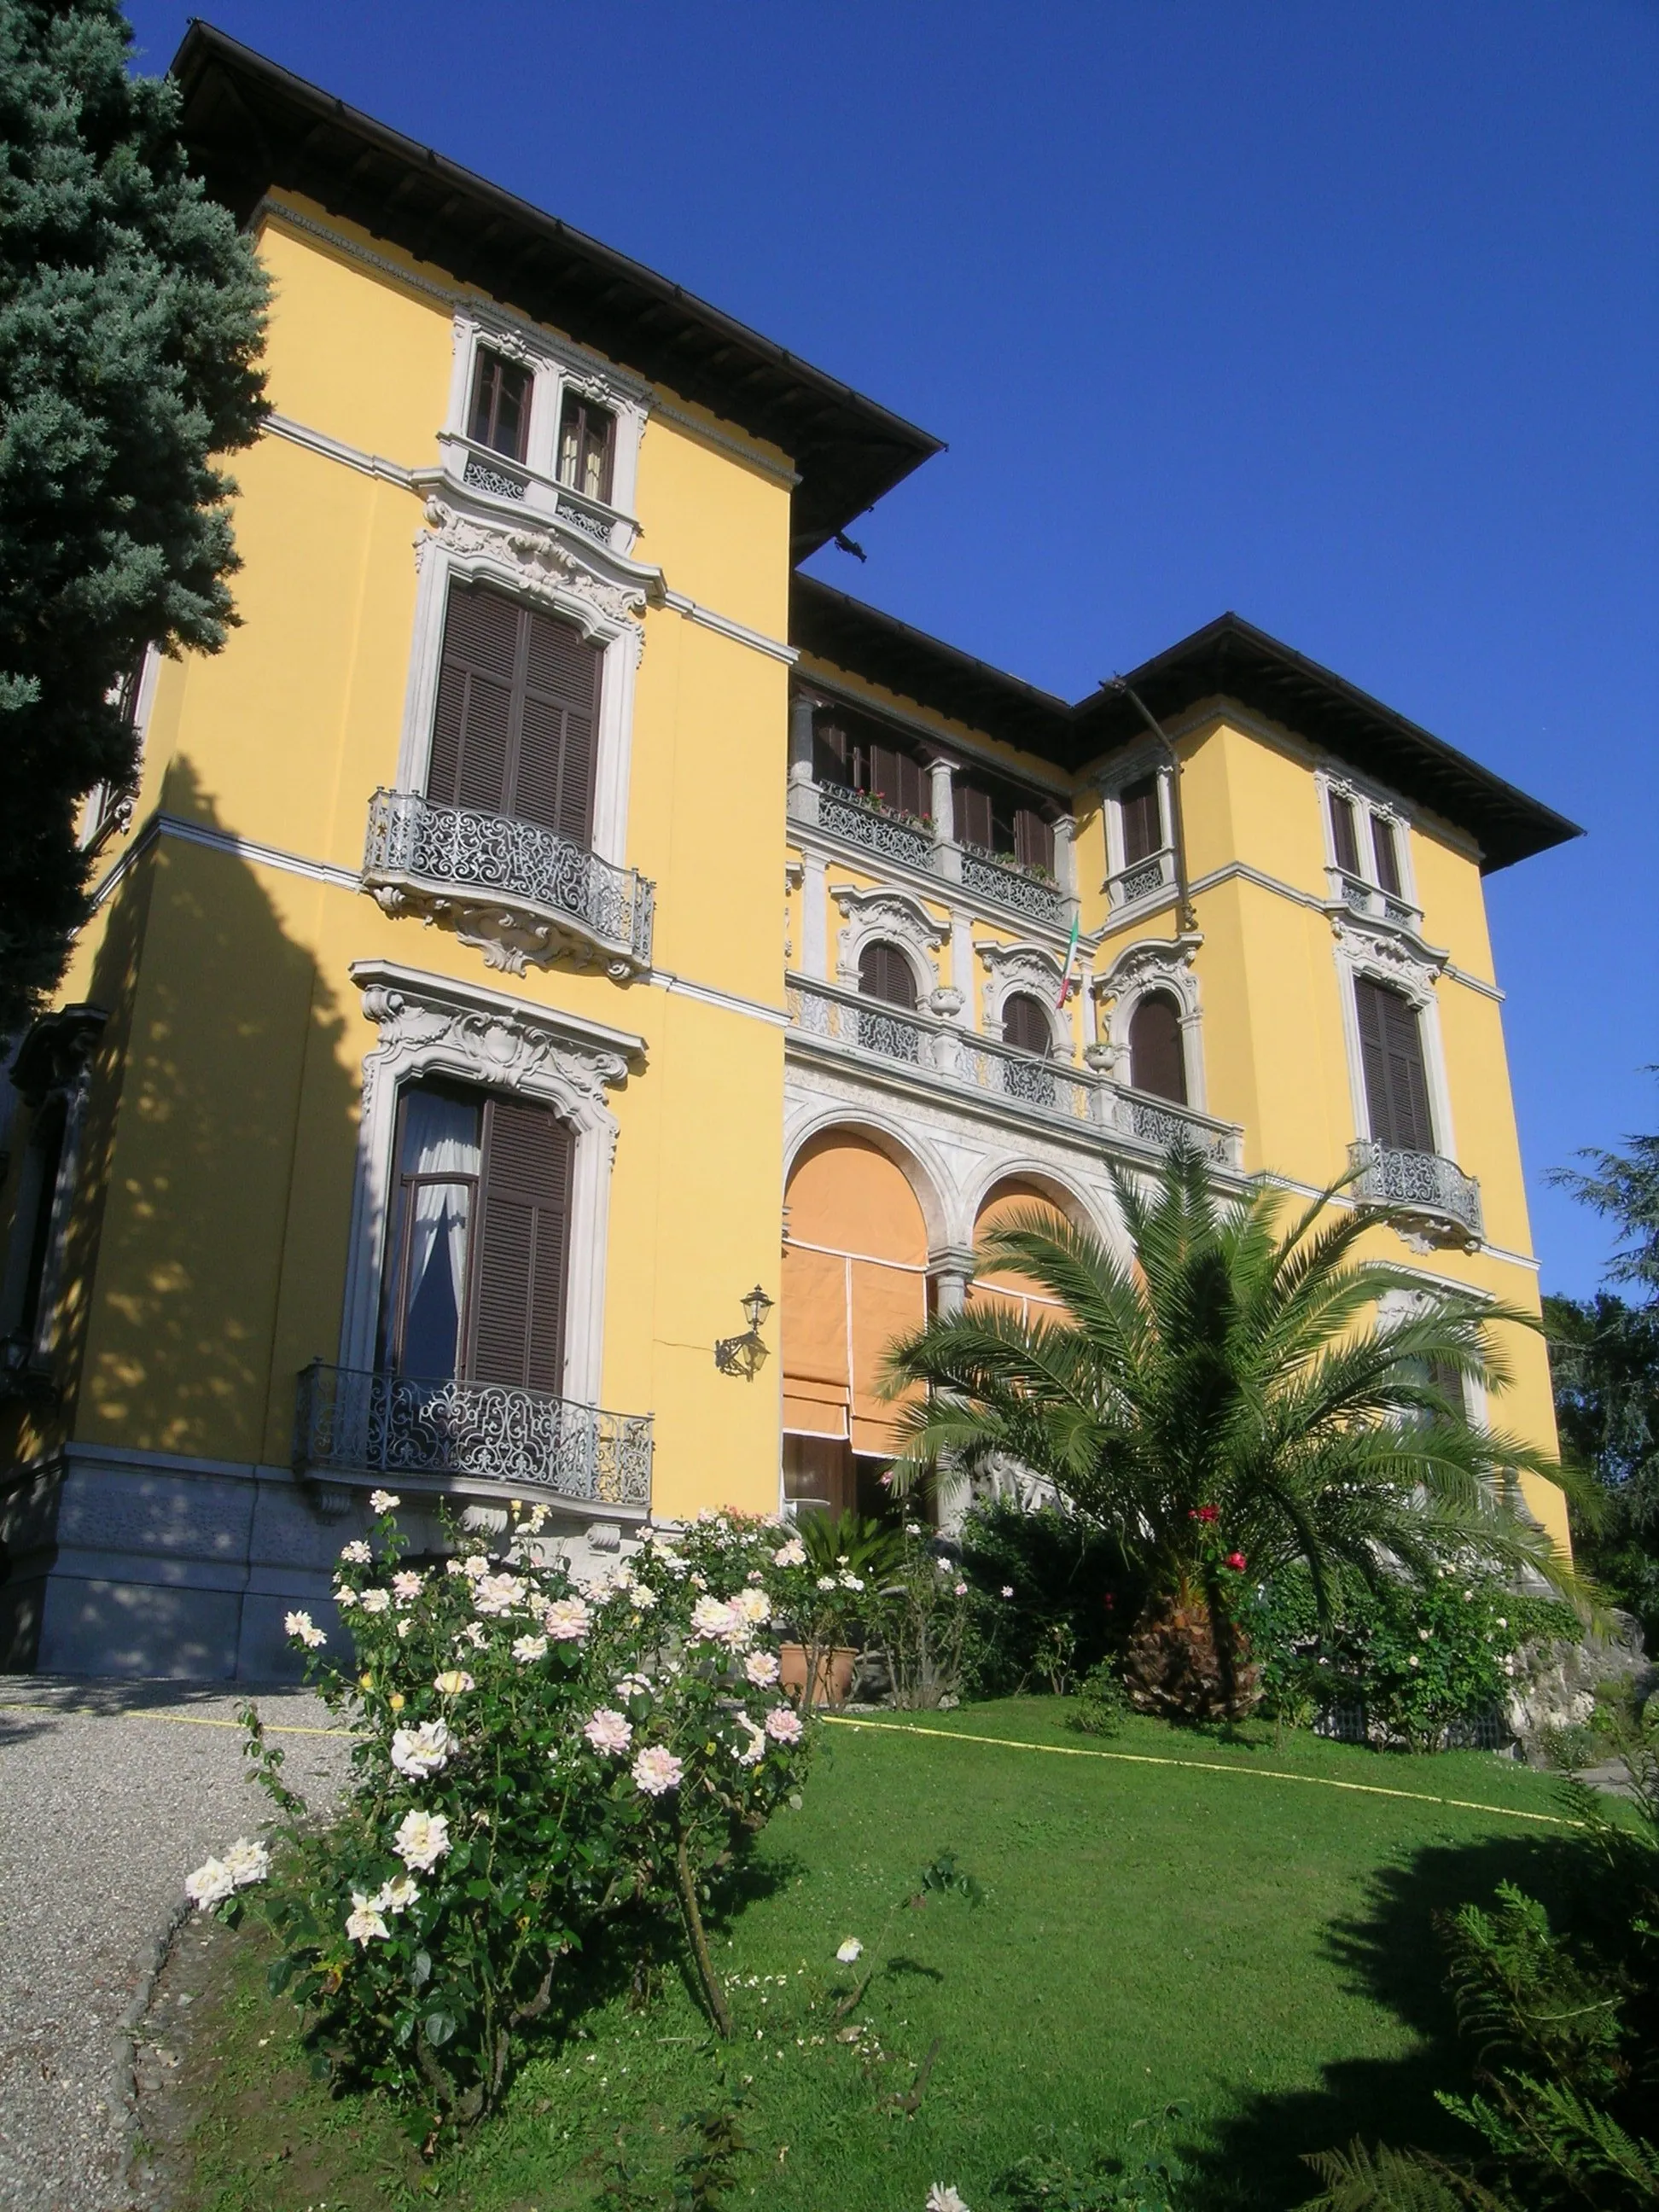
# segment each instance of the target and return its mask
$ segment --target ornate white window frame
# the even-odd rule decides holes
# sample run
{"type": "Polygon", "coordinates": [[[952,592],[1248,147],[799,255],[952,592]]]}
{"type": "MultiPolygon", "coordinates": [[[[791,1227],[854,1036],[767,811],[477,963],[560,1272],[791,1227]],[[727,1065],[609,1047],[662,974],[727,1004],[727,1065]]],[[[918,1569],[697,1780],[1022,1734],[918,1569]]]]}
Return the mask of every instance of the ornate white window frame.
{"type": "Polygon", "coordinates": [[[1061,963],[1048,949],[1030,942],[1008,944],[987,940],[975,942],[975,950],[988,974],[981,993],[981,1024],[984,1034],[1001,1038],[1006,1000],[1014,994],[1033,998],[1043,1007],[1050,1030],[1050,1052],[1052,1057],[1069,1060],[1073,1057],[1073,1036],[1070,1021],[1057,1002],[1064,973],[1061,963]]]}
{"type": "Polygon", "coordinates": [[[1105,888],[1113,921],[1139,908],[1150,906],[1174,895],[1176,884],[1175,849],[1176,763],[1170,750],[1148,736],[1115,757],[1096,779],[1102,799],[1108,859],[1105,888]],[[1157,850],[1133,864],[1127,862],[1121,808],[1121,793],[1149,773],[1155,776],[1159,813],[1159,843],[1157,850]],[[1156,878],[1141,889],[1142,876],[1156,878]]]}
{"type": "Polygon", "coordinates": [[[860,890],[850,885],[830,886],[830,893],[845,924],[837,935],[837,981],[852,991],[859,988],[860,956],[868,945],[878,941],[895,944],[908,958],[916,984],[916,1005],[940,1014],[954,1015],[961,1012],[961,994],[940,982],[935,956],[951,939],[950,924],[935,921],[919,900],[905,892],[889,889],[860,890]]]}
{"type": "Polygon", "coordinates": [[[1097,1007],[1097,1044],[1089,1056],[1114,1080],[1127,1085],[1131,1077],[1130,1031],[1134,1012],[1142,1000],[1156,992],[1174,997],[1178,1006],[1188,1106],[1200,1113],[1207,1111],[1200,995],[1194,960],[1202,938],[1190,934],[1172,939],[1142,939],[1123,949],[1107,969],[1091,979],[1090,989],[1097,1007]]]}
{"type": "Polygon", "coordinates": [[[577,625],[603,651],[599,715],[596,740],[592,851],[617,867],[625,864],[635,680],[644,647],[642,615],[648,598],[647,572],[627,574],[561,535],[490,514],[462,511],[434,495],[428,499],[415,546],[418,585],[398,767],[398,789],[412,793],[425,790],[436,704],[450,580],[482,581],[577,625]]]}
{"type": "Polygon", "coordinates": [[[1322,763],[1316,766],[1314,779],[1324,847],[1330,906],[1416,931],[1423,921],[1415,875],[1412,814],[1402,801],[1339,763],[1322,763]],[[1357,880],[1340,862],[1336,852],[1331,803],[1334,797],[1347,801],[1352,811],[1360,872],[1357,880]],[[1383,891],[1376,866],[1374,822],[1380,817],[1392,828],[1401,887],[1398,894],[1383,891]]]}
{"type": "Polygon", "coordinates": [[[587,1406],[599,1403],[611,1179],[619,1131],[605,1097],[645,1062],[645,1041],[635,1036],[485,988],[421,973],[381,959],[351,963],[349,972],[379,1038],[362,1062],[362,1099],[339,1357],[343,1368],[368,1371],[375,1364],[398,1090],[409,1081],[437,1074],[547,1103],[574,1133],[562,1397],[587,1406]]]}
{"type": "Polygon", "coordinates": [[[1346,915],[1333,921],[1334,960],[1338,974],[1343,1027],[1356,1134],[1361,1140],[1372,1139],[1358,1016],[1355,983],[1363,977],[1398,991],[1417,1011],[1436,1154],[1447,1160],[1456,1159],[1455,1129],[1440,1024],[1437,985],[1445,958],[1388,929],[1346,915]]]}
{"type": "Polygon", "coordinates": [[[454,488],[547,520],[556,518],[617,553],[630,554],[639,532],[635,515],[639,452],[648,416],[648,386],[548,334],[495,313],[480,301],[458,310],[454,317],[451,383],[444,424],[438,438],[443,473],[454,488]],[[532,382],[525,459],[519,462],[473,441],[468,421],[480,350],[494,352],[531,370],[532,382]],[[558,436],[564,398],[571,391],[605,407],[616,421],[610,500],[602,503],[558,481],[558,436]]]}

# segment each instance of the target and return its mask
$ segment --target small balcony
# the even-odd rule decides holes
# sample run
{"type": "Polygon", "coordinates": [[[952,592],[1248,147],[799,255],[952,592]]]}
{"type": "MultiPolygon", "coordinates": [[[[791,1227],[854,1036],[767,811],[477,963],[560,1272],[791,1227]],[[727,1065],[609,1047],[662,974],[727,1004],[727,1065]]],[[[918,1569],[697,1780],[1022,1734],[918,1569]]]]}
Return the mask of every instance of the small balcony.
{"type": "Polygon", "coordinates": [[[1342,870],[1328,870],[1334,902],[1339,900],[1343,909],[1360,918],[1382,922],[1391,927],[1420,934],[1423,921],[1421,910],[1401,896],[1390,893],[1342,870]]]}
{"type": "Polygon", "coordinates": [[[1138,860],[1111,873],[1107,881],[1109,910],[1115,918],[1120,910],[1175,890],[1176,882],[1174,848],[1166,847],[1138,860]]]}
{"type": "Polygon", "coordinates": [[[1484,1233],[1479,1182],[1443,1157],[1361,1139],[1348,1147],[1353,1178],[1347,1188],[1358,1203],[1386,1209],[1430,1244],[1471,1250],[1479,1246],[1484,1233]]]}
{"type": "Polygon", "coordinates": [[[563,951],[586,961],[600,960],[615,980],[647,971],[651,963],[655,886],[633,870],[612,865],[539,823],[432,801],[421,793],[377,789],[370,805],[362,884],[388,913],[412,913],[453,927],[464,939],[481,945],[489,963],[518,974],[563,951]]]}
{"type": "Polygon", "coordinates": [[[939,836],[934,823],[893,810],[852,787],[825,781],[797,780],[788,787],[790,820],[815,829],[835,840],[943,881],[960,884],[974,901],[1057,933],[1068,930],[1075,901],[1050,875],[1012,859],[939,836]]]}
{"type": "Polygon", "coordinates": [[[475,1486],[548,1495],[581,1504],[646,1510],[650,1505],[653,1449],[652,1417],[615,1413],[514,1385],[421,1378],[331,1367],[318,1360],[298,1376],[294,1462],[296,1474],[326,1480],[392,1480],[436,1488],[475,1486]]]}
{"type": "Polygon", "coordinates": [[[1026,1053],[955,1023],[793,976],[787,990],[792,1036],[803,1048],[842,1061],[864,1061],[872,1070],[918,1083],[932,1092],[997,1102],[1011,1111],[1035,1113],[1054,1127],[1094,1140],[1127,1139],[1128,1148],[1167,1152],[1182,1140],[1195,1146],[1224,1172],[1242,1172],[1242,1131],[1170,1101],[1133,1091],[1060,1060],[1026,1053]]]}

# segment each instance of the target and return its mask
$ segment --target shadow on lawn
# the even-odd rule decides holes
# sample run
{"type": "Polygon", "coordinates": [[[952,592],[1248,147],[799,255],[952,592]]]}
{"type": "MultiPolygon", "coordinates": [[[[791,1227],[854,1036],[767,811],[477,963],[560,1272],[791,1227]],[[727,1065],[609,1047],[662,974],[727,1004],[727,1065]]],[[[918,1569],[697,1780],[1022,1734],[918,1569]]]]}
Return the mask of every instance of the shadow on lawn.
{"type": "Polygon", "coordinates": [[[1185,2154],[1192,2186],[1183,2200],[1200,2212],[1284,2212],[1316,2194],[1320,2184],[1302,2160],[1304,2154],[1347,2144],[1356,2136],[1467,2156],[1474,2142],[1435,2102],[1436,2089],[1465,2090],[1470,2081],[1468,2051],[1457,2038],[1435,1917],[1471,1901],[1486,1905],[1501,1881],[1513,1881],[1553,1909],[1567,1894],[1581,1864],[1569,1839],[1518,1837],[1425,1846],[1374,1875],[1363,1912],[1333,1923],[1326,1934],[1326,1953],[1340,1965],[1349,1989],[1387,2010],[1419,2038],[1419,2048],[1399,2060],[1342,2060],[1325,2067],[1320,2088],[1296,2094],[1242,2094],[1234,2114],[1212,2122],[1203,2146],[1185,2154]]]}

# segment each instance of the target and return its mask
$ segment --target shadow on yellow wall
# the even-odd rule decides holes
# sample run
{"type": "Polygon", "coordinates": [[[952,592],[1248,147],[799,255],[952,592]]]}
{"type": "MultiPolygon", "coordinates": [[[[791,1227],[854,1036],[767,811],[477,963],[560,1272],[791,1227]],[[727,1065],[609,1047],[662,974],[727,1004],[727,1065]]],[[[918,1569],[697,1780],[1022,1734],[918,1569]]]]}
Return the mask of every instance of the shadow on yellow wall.
{"type": "MultiPolygon", "coordinates": [[[[257,1462],[270,1434],[286,1436],[294,1382],[280,1316],[292,1293],[308,1311],[295,1319],[303,1338],[331,1346],[338,1323],[340,1279],[292,1280],[314,1248],[309,1231],[318,1204],[348,1206],[357,1095],[342,1056],[344,1018],[295,925],[313,920],[320,887],[296,878],[289,912],[277,908],[289,878],[262,878],[235,854],[163,836],[120,889],[85,995],[112,1012],[94,1091],[66,1273],[65,1371],[80,1378],[72,1431],[84,1442],[257,1462]]],[[[172,769],[162,805],[167,812],[216,827],[215,804],[185,761],[172,769]]],[[[347,1226],[337,1224],[342,1263],[347,1226]]]]}

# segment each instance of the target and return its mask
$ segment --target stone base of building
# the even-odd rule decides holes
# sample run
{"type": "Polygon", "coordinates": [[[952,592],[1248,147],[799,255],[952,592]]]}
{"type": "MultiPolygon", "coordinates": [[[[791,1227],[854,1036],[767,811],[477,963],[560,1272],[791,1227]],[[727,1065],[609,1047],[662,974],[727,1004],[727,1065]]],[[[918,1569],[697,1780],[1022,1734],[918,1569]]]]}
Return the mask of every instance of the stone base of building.
{"type": "MultiPolygon", "coordinates": [[[[331,1586],[341,1546],[372,1528],[368,1487],[323,1486],[299,1480],[290,1469],[70,1444],[63,1456],[0,1479],[0,1672],[267,1684],[300,1680],[301,1658],[283,1629],[286,1613],[302,1607],[333,1638],[339,1627],[331,1586]]],[[[623,1528],[567,1504],[546,1528],[544,1544],[582,1575],[617,1557],[623,1528]]],[[[409,1496],[400,1518],[416,1553],[440,1554],[449,1548],[437,1498],[409,1496]]],[[[453,1499],[453,1516],[465,1525],[505,1532],[507,1501],[480,1503],[477,1498],[453,1499]]]]}

